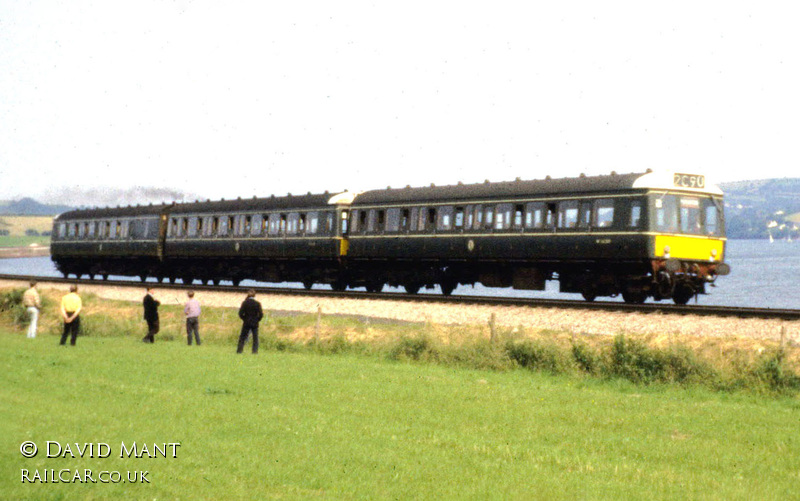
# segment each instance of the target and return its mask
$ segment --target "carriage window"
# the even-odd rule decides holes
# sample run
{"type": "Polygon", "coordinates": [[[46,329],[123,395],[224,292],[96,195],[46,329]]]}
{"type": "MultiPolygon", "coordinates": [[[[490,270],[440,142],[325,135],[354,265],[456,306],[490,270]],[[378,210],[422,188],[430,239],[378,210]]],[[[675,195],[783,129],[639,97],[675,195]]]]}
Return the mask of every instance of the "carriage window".
{"type": "Polygon", "coordinates": [[[121,222],[121,237],[123,238],[127,238],[129,234],[129,222],[130,221],[126,220],[121,222]]]}
{"type": "Polygon", "coordinates": [[[204,226],[205,218],[201,217],[198,217],[197,220],[196,224],[197,224],[196,233],[199,237],[204,235],[204,226]]]}
{"type": "Polygon", "coordinates": [[[705,224],[706,234],[711,235],[719,235],[719,215],[717,207],[712,199],[710,199],[705,201],[706,204],[705,209],[705,224]]]}
{"type": "Polygon", "coordinates": [[[96,222],[93,222],[89,225],[88,230],[88,235],[89,239],[94,237],[96,232],[97,224],[96,222]]]}
{"type": "Polygon", "coordinates": [[[544,204],[536,202],[538,203],[531,203],[527,204],[526,216],[525,221],[526,228],[542,228],[544,224],[544,204]]]}
{"type": "Polygon", "coordinates": [[[474,222],[473,229],[477,230],[482,228],[483,222],[483,216],[484,210],[482,206],[476,206],[474,210],[474,222]]]}
{"type": "Polygon", "coordinates": [[[631,205],[631,212],[630,227],[639,227],[641,223],[642,211],[642,204],[638,201],[634,201],[631,205]]]}
{"type": "Polygon", "coordinates": [[[246,215],[243,219],[243,230],[242,234],[244,235],[248,235],[251,233],[252,229],[252,216],[250,215],[246,215]]]}
{"type": "Polygon", "coordinates": [[[376,213],[376,224],[374,229],[375,231],[382,232],[386,230],[386,210],[378,210],[376,213]]]}
{"type": "Polygon", "coordinates": [[[549,203],[547,206],[546,216],[545,223],[547,227],[554,227],[556,218],[557,208],[557,204],[553,203],[549,203]]]}
{"type": "Polygon", "coordinates": [[[391,232],[395,232],[399,231],[400,227],[400,209],[395,208],[387,210],[386,219],[386,231],[391,232]]]}
{"type": "Polygon", "coordinates": [[[280,214],[279,221],[279,225],[278,230],[280,234],[284,234],[287,230],[287,215],[285,214],[280,214]]]}
{"type": "Polygon", "coordinates": [[[218,234],[219,230],[219,217],[215,216],[212,219],[212,221],[210,229],[210,236],[212,236],[218,234]]]}
{"type": "Polygon", "coordinates": [[[78,237],[82,237],[87,233],[86,228],[87,230],[87,224],[85,223],[83,223],[78,226],[78,237]]]}
{"type": "Polygon", "coordinates": [[[599,199],[594,201],[594,222],[593,226],[599,228],[606,228],[612,226],[614,215],[614,204],[612,199],[599,199]]]}
{"type": "Polygon", "coordinates": [[[427,226],[431,228],[433,228],[435,224],[437,217],[437,209],[433,208],[428,208],[427,213],[427,226]]]}
{"type": "MultiPolygon", "coordinates": [[[[348,210],[343,210],[341,214],[341,231],[342,235],[347,235],[349,231],[348,226],[348,210]]],[[[333,232],[333,215],[332,213],[328,215],[329,227],[329,232],[333,232]]]]}
{"type": "Polygon", "coordinates": [[[591,225],[592,219],[592,203],[583,201],[580,204],[580,215],[579,226],[582,228],[587,228],[591,225]]]}
{"type": "Polygon", "coordinates": [[[181,236],[187,236],[188,234],[188,227],[189,225],[188,218],[183,218],[181,222],[181,236]]]}
{"type": "Polygon", "coordinates": [[[367,221],[368,211],[364,210],[360,210],[358,213],[358,223],[357,227],[358,231],[365,232],[367,229],[367,221]]]}
{"type": "Polygon", "coordinates": [[[286,230],[287,234],[295,234],[298,232],[299,220],[299,214],[295,213],[288,214],[286,230]]]}
{"type": "Polygon", "coordinates": [[[500,230],[505,229],[509,229],[512,223],[512,212],[513,206],[510,204],[499,204],[496,209],[495,220],[495,229],[500,230]]]}
{"type": "Polygon", "coordinates": [[[437,212],[438,219],[437,222],[437,229],[441,231],[448,231],[452,229],[453,213],[453,207],[440,207],[437,212]]]}
{"type": "Polygon", "coordinates": [[[514,228],[518,228],[518,229],[523,227],[523,221],[524,205],[516,205],[514,211],[514,219],[513,224],[514,228]]]}
{"type": "Polygon", "coordinates": [[[407,209],[402,209],[400,216],[400,220],[399,227],[400,231],[407,232],[409,228],[410,216],[410,211],[407,209]]]}
{"type": "Polygon", "coordinates": [[[579,214],[577,201],[567,201],[559,203],[558,222],[558,228],[574,228],[577,226],[579,214]]]}
{"type": "Polygon", "coordinates": [[[463,229],[464,225],[464,207],[455,207],[454,225],[455,229],[459,230],[463,229]]]}
{"type": "Polygon", "coordinates": [[[310,234],[315,234],[318,230],[318,213],[312,212],[307,214],[307,228],[306,232],[310,234]]]}
{"type": "Polygon", "coordinates": [[[493,225],[494,221],[494,207],[486,207],[484,211],[484,222],[485,228],[491,229],[493,225]]]}
{"type": "Polygon", "coordinates": [[[235,220],[234,216],[228,216],[227,219],[227,226],[226,231],[228,235],[232,235],[235,227],[235,220]]]}
{"type": "MultiPolygon", "coordinates": [[[[656,226],[658,231],[669,232],[676,232],[678,228],[678,210],[676,196],[664,196],[655,200],[656,218],[656,226]]],[[[632,208],[632,219],[633,217],[633,206],[632,208]]]]}
{"type": "Polygon", "coordinates": [[[680,202],[680,213],[681,233],[700,234],[703,232],[702,226],[700,204],[699,199],[692,197],[681,197],[680,202]]]}
{"type": "Polygon", "coordinates": [[[168,232],[168,236],[176,236],[177,234],[178,223],[176,218],[172,218],[169,225],[168,232]]]}

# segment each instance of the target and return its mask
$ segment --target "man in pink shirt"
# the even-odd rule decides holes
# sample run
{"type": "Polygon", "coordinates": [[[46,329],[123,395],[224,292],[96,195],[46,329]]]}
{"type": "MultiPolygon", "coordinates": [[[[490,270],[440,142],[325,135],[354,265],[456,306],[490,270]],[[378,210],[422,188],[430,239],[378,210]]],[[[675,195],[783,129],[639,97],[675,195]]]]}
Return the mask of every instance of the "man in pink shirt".
{"type": "Polygon", "coordinates": [[[192,339],[193,333],[197,345],[201,344],[199,336],[199,318],[201,311],[200,302],[194,298],[194,291],[190,291],[186,294],[189,298],[185,305],[184,312],[186,319],[186,328],[188,340],[188,345],[192,345],[192,339]]]}

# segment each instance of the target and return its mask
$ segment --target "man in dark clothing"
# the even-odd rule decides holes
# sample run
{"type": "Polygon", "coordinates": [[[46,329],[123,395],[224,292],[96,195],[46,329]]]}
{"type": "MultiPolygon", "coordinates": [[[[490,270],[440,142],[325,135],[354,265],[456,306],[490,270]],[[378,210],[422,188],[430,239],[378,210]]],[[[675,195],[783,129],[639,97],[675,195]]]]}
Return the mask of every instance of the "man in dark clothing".
{"type": "Polygon", "coordinates": [[[239,312],[239,316],[243,323],[238,343],[237,353],[242,353],[246,341],[251,331],[253,335],[252,353],[255,354],[258,352],[258,329],[259,323],[263,317],[263,312],[261,304],[255,298],[256,292],[252,289],[248,291],[247,297],[241,305],[239,312]]]}
{"type": "Polygon", "coordinates": [[[153,297],[153,291],[151,287],[147,287],[147,292],[143,299],[144,319],[147,323],[148,329],[147,335],[143,338],[143,342],[154,343],[154,337],[159,331],[159,320],[158,309],[160,302],[153,297]]]}

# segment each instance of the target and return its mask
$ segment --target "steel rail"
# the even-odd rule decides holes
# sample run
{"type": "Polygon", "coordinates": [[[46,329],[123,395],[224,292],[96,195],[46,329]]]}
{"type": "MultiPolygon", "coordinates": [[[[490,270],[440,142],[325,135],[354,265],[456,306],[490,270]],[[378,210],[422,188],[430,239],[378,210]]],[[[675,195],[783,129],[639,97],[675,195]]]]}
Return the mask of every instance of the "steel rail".
{"type": "Polygon", "coordinates": [[[623,312],[656,313],[675,315],[691,315],[789,320],[800,320],[800,309],[789,309],[715,306],[711,305],[677,305],[657,302],[640,304],[631,304],[622,302],[569,300],[507,297],[473,296],[456,294],[449,296],[429,294],[410,294],[399,292],[372,293],[361,291],[308,290],[297,288],[278,287],[188,284],[150,281],[143,282],[134,280],[101,280],[21,275],[0,274],[0,280],[25,281],[35,281],[45,283],[71,284],[75,283],[89,285],[140,288],[148,286],[171,289],[222,292],[243,292],[251,288],[261,293],[332,298],[354,298],[426,303],[436,303],[468,305],[528,307],[570,309],[623,312]]]}

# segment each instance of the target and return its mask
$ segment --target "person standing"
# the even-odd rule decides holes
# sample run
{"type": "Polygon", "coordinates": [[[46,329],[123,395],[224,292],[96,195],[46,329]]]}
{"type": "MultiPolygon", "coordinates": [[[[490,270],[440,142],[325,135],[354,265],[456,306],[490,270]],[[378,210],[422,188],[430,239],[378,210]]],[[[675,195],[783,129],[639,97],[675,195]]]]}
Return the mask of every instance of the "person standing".
{"type": "Polygon", "coordinates": [[[35,338],[36,336],[38,319],[41,306],[41,302],[40,297],[36,288],[37,283],[34,281],[30,281],[30,288],[23,293],[23,304],[26,308],[29,316],[30,322],[27,334],[27,338],[35,338]]]}
{"type": "Polygon", "coordinates": [[[153,290],[151,286],[146,289],[146,294],[143,299],[144,319],[147,323],[148,329],[147,335],[141,340],[144,342],[154,343],[154,337],[159,331],[159,319],[158,308],[160,305],[160,301],[156,300],[153,295],[153,290]]]}
{"type": "Polygon", "coordinates": [[[258,352],[258,329],[259,323],[263,317],[263,312],[261,304],[255,298],[256,292],[252,289],[248,291],[247,296],[241,305],[239,312],[239,316],[243,323],[238,343],[237,353],[242,353],[246,341],[251,331],[253,336],[252,353],[255,354],[258,352]]]}
{"type": "Polygon", "coordinates": [[[197,345],[201,344],[199,336],[199,318],[201,311],[201,307],[199,301],[194,298],[194,291],[190,291],[186,294],[189,298],[185,305],[184,311],[186,319],[186,329],[188,340],[188,345],[192,346],[192,339],[193,333],[197,345]]]}
{"type": "Polygon", "coordinates": [[[82,309],[82,301],[77,293],[78,289],[77,285],[71,285],[69,293],[62,298],[61,305],[61,314],[64,321],[64,330],[60,341],[60,345],[65,345],[68,335],[71,334],[71,340],[70,344],[75,346],[77,337],[80,327],[80,319],[79,315],[82,309]]]}

